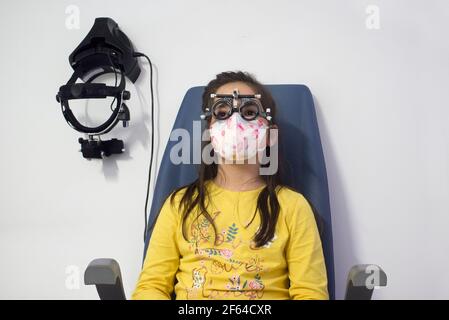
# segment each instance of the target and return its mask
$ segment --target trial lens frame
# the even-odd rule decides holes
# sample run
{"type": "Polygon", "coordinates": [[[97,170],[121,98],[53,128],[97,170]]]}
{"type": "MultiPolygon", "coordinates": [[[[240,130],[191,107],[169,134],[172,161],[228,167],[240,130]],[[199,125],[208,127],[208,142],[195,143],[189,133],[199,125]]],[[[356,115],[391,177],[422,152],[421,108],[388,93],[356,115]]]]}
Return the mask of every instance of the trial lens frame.
{"type": "Polygon", "coordinates": [[[269,107],[264,112],[259,100],[254,99],[260,99],[262,94],[246,94],[246,95],[238,93],[238,89],[234,89],[232,94],[221,94],[211,93],[209,98],[221,98],[213,104],[211,108],[207,107],[205,109],[205,113],[200,116],[203,120],[212,115],[212,111],[211,110],[217,103],[222,101],[223,99],[229,101],[229,98],[231,98],[233,102],[232,103],[232,108],[229,118],[235,111],[240,112],[240,106],[243,106],[245,101],[251,100],[255,100],[256,103],[259,109],[259,114],[266,118],[271,125],[271,118],[272,120],[271,111],[269,107]],[[238,107],[238,99],[242,99],[242,103],[238,107]]]}

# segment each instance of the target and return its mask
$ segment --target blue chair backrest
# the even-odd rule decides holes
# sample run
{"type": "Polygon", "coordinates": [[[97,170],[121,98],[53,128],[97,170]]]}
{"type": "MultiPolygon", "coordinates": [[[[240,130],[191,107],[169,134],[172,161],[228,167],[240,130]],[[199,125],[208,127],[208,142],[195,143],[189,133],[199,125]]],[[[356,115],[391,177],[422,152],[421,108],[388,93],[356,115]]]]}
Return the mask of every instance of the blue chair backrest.
{"type": "MultiPolygon", "coordinates": [[[[284,172],[281,176],[285,184],[296,189],[305,196],[321,219],[323,224],[321,236],[327,269],[329,294],[331,299],[335,298],[334,287],[334,271],[332,231],[327,176],[324,158],[313,100],[310,90],[305,85],[265,85],[271,93],[277,105],[275,122],[278,126],[280,144],[279,151],[282,155],[282,162],[278,165],[284,167],[284,172]]],[[[168,140],[158,174],[148,223],[151,227],[166,197],[177,188],[193,182],[197,177],[197,166],[192,164],[173,164],[170,160],[170,149],[180,141],[172,141],[168,140]]],[[[191,148],[190,155],[192,159],[193,124],[194,120],[200,120],[202,97],[205,86],[197,86],[189,89],[184,98],[172,130],[182,127],[190,132],[191,148]]],[[[144,253],[144,259],[146,253],[152,229],[147,231],[144,253]]],[[[201,139],[201,135],[194,139],[201,139]]]]}

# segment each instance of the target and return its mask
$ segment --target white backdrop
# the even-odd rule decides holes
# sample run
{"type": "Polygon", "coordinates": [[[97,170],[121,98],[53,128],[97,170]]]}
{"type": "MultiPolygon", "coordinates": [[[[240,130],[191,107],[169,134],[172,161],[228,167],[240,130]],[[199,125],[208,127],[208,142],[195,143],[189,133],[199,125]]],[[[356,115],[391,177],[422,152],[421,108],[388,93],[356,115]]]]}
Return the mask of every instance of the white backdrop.
{"type": "MultiPolygon", "coordinates": [[[[150,150],[149,68],[142,59],[143,71],[135,85],[129,82],[131,118],[130,127],[113,130],[111,136],[125,139],[126,154],[103,161],[86,161],[79,152],[78,134],[67,125],[55,100],[56,91],[72,74],[67,57],[81,41],[99,16],[112,17],[140,51],[149,55],[155,67],[155,86],[156,122],[160,131],[156,170],[184,94],[191,86],[204,85],[219,72],[231,70],[249,71],[265,84],[307,84],[314,96],[328,172],[333,216],[337,298],[342,298],[347,271],[354,263],[377,263],[388,273],[388,287],[374,292],[374,299],[449,299],[448,255],[449,137],[448,119],[449,49],[449,4],[446,0],[418,1],[405,0],[287,1],[211,1],[207,0],[175,1],[2,1],[0,5],[1,67],[0,88],[2,95],[0,213],[0,299],[97,299],[95,288],[82,285],[82,278],[86,265],[95,257],[112,257],[120,261],[126,292],[129,298],[138,276],[143,248],[143,218],[150,150]],[[79,9],[79,29],[71,17],[79,9]]],[[[81,116],[92,122],[104,119],[106,110],[102,102],[97,108],[82,109],[81,116]]]]}

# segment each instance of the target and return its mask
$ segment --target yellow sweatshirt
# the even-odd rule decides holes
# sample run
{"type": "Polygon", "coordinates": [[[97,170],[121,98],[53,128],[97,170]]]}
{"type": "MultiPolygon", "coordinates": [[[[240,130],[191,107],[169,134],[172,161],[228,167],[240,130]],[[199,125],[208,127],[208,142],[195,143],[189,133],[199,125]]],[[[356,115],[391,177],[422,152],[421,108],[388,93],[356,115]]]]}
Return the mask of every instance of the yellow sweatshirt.
{"type": "Polygon", "coordinates": [[[278,199],[281,207],[274,238],[262,248],[255,247],[252,239],[260,223],[259,213],[257,212],[252,223],[246,228],[245,227],[254,215],[257,204],[257,197],[263,186],[255,190],[243,191],[232,191],[221,187],[211,180],[207,180],[205,186],[210,193],[210,202],[206,199],[206,207],[217,228],[217,244],[214,246],[214,228],[202,215],[194,221],[197,211],[191,212],[186,225],[188,240],[183,239],[181,213],[178,206],[186,187],[176,194],[174,207],[170,203],[170,196],[165,202],[162,207],[150,240],[143,268],[131,299],[171,299],[171,292],[175,291],[176,299],[256,299],[328,299],[326,270],[320,237],[311,207],[303,195],[287,188],[278,188],[278,199]]]}

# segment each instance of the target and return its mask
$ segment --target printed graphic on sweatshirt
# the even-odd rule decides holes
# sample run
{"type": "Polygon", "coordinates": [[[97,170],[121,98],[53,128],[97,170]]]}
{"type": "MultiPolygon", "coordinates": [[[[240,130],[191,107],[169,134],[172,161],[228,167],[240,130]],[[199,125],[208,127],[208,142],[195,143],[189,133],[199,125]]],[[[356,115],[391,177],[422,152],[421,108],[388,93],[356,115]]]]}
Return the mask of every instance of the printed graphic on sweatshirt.
{"type": "MultiPolygon", "coordinates": [[[[257,248],[252,240],[246,242],[241,236],[241,231],[238,225],[234,222],[227,226],[217,233],[216,245],[212,245],[215,239],[213,225],[203,216],[199,216],[191,223],[189,238],[189,248],[199,259],[199,266],[192,271],[192,287],[186,289],[188,299],[197,299],[201,297],[211,299],[218,299],[244,297],[248,299],[259,299],[263,297],[265,287],[263,281],[262,277],[264,269],[263,264],[263,260],[257,252],[257,250],[271,247],[272,243],[276,240],[276,236],[263,247],[257,248]],[[227,280],[225,285],[220,289],[209,289],[214,287],[212,278],[218,275],[227,280]],[[248,248],[248,257],[243,258],[236,256],[235,252],[239,248],[244,248],[248,248]],[[251,252],[256,253],[251,256],[251,252]]],[[[212,215],[213,222],[221,212],[216,210],[212,215]]]]}

